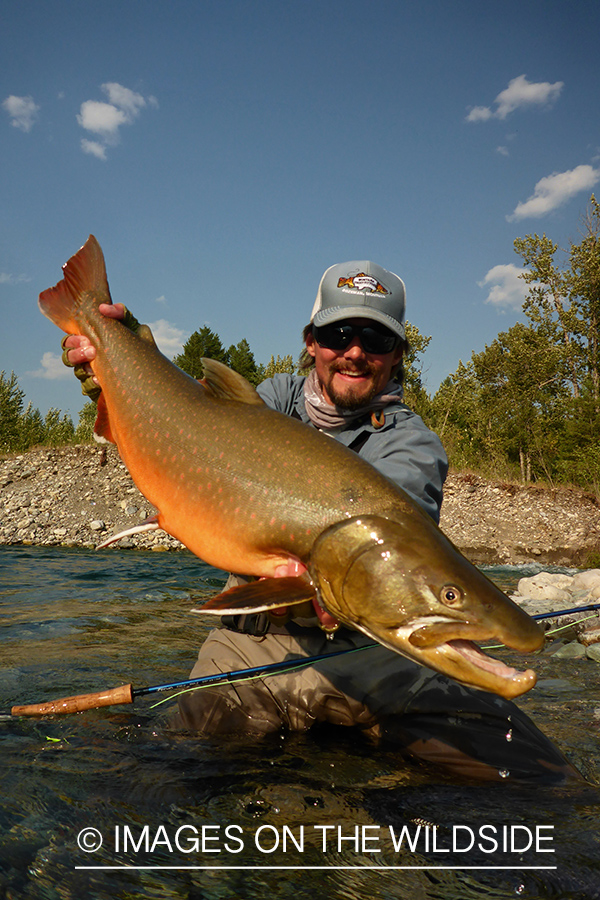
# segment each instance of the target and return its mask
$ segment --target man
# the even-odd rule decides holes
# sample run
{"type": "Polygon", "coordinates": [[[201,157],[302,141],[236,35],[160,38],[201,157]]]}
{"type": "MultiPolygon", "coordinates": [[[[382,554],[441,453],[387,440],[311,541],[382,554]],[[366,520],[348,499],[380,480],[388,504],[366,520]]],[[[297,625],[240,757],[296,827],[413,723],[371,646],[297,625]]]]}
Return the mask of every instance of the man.
{"type": "MultiPolygon", "coordinates": [[[[406,752],[468,776],[490,779],[560,780],[577,774],[562,755],[514,704],[486,692],[473,690],[372,643],[361,633],[339,625],[327,612],[311,607],[277,610],[273,613],[225,617],[203,644],[190,678],[258,666],[296,657],[322,655],[347,650],[304,669],[244,683],[191,691],[180,696],[170,727],[206,734],[236,732],[265,733],[280,729],[305,730],[318,721],[357,727],[375,738],[389,738],[401,744],[406,752]]],[[[309,325],[305,329],[304,367],[311,369],[307,376],[278,375],[259,386],[259,392],[269,407],[297,418],[347,445],[409,493],[437,522],[448,463],[440,441],[402,401],[402,385],[395,379],[407,348],[404,323],[405,289],[402,279],[372,262],[356,261],[329,267],[321,280],[309,325]]],[[[83,336],[70,336],[63,341],[67,365],[76,365],[86,393],[99,390],[85,366],[96,354],[83,336]]],[[[120,319],[126,314],[122,305],[100,307],[103,313],[120,319]]],[[[230,586],[241,579],[232,575],[230,586]]]]}

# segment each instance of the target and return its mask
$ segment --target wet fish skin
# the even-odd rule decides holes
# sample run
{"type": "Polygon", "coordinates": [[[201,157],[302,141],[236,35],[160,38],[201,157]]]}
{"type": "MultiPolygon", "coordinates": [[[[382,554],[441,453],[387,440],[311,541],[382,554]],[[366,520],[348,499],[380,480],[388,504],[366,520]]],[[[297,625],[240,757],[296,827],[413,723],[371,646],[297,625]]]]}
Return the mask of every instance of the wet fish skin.
{"type": "Polygon", "coordinates": [[[405,523],[372,516],[362,516],[332,526],[320,535],[313,546],[308,568],[318,593],[328,611],[343,623],[359,629],[385,646],[468,685],[499,693],[508,698],[516,697],[533,687],[537,678],[534,671],[518,672],[486,656],[468,642],[493,638],[518,650],[533,651],[543,643],[542,631],[533,619],[523,620],[523,612],[507,598],[500,617],[496,608],[498,588],[476,567],[466,576],[464,557],[432,522],[413,520],[408,529],[405,523]],[[434,545],[435,556],[429,551],[434,545]]]}
{"type": "MultiPolygon", "coordinates": [[[[64,266],[64,280],[40,295],[41,311],[67,333],[86,334],[98,352],[91,366],[101,385],[96,434],[114,442],[137,487],[159,511],[158,524],[212,566],[269,579],[295,559],[308,566],[325,606],[334,615],[392,647],[447,674],[458,672],[450,641],[454,638],[499,638],[509,646],[533,651],[543,640],[541,629],[452,546],[428,515],[399,488],[348,448],[299,422],[267,408],[253,388],[243,378],[215,361],[207,360],[205,384],[200,384],[177,368],[158,351],[148,330],[134,334],[117,320],[100,315],[98,306],[111,301],[101,249],[94,237],[64,266]],[[356,541],[365,536],[354,524],[363,515],[397,526],[387,564],[377,566],[372,541],[360,553],[367,568],[353,557],[356,541]],[[440,601],[440,580],[469,602],[462,608],[440,601]],[[426,578],[436,572],[433,588],[426,578]],[[406,568],[411,577],[400,578],[406,568]]],[[[467,682],[513,697],[516,681],[498,668],[492,677],[489,663],[471,662],[467,682]]],[[[249,589],[249,609],[256,608],[249,589]]],[[[464,681],[464,667],[456,676],[464,681]]]]}

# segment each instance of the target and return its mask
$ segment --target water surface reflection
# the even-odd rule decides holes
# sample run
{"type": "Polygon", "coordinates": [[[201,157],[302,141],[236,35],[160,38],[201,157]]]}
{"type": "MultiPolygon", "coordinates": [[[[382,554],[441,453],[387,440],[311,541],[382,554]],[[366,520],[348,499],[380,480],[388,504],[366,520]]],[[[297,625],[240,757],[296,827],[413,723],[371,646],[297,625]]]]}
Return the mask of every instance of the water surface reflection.
{"type": "MultiPolygon", "coordinates": [[[[134,706],[91,711],[73,717],[1,720],[2,795],[0,799],[0,897],[69,898],[256,898],[419,898],[600,898],[599,794],[594,784],[566,790],[463,783],[403,759],[393,747],[375,748],[354,732],[327,728],[304,735],[276,735],[260,740],[195,740],[162,732],[153,696],[139,700],[134,706]],[[552,838],[554,853],[501,846],[503,827],[523,839],[537,827],[552,838]],[[480,835],[484,826],[494,826],[501,841],[495,853],[480,835]],[[452,844],[455,834],[467,841],[471,832],[477,839],[470,850],[452,844]],[[88,852],[93,835],[94,827],[104,841],[98,852],[88,852]],[[393,843],[404,827],[406,840],[398,851],[393,843]]],[[[210,595],[223,583],[223,576],[188,554],[162,554],[112,550],[104,554],[75,550],[0,547],[0,705],[47,700],[131,682],[137,687],[185,678],[207,629],[201,619],[189,614],[191,596],[210,595]]],[[[542,654],[525,660],[540,673],[540,686],[518,702],[594,783],[600,781],[600,669],[590,661],[555,660],[542,654]]],[[[522,572],[505,569],[490,573],[506,590],[522,572]]]]}

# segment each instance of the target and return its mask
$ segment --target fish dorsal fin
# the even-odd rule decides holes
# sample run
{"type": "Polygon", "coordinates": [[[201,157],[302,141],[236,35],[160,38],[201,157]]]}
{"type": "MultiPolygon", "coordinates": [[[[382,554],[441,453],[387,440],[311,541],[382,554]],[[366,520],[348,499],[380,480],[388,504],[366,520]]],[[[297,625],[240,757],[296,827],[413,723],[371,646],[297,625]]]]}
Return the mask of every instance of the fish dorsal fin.
{"type": "Polygon", "coordinates": [[[315,589],[306,579],[299,577],[290,576],[279,578],[266,578],[237,586],[211,599],[200,608],[193,609],[192,612],[211,615],[227,615],[243,613],[253,613],[267,611],[283,606],[294,606],[316,597],[315,589]]]}
{"type": "Polygon", "coordinates": [[[153,334],[149,326],[145,324],[140,324],[137,330],[136,335],[144,341],[154,347],[157,347],[153,334]]]}
{"type": "Polygon", "coordinates": [[[233,400],[243,403],[264,406],[264,402],[255,389],[243,376],[216,360],[208,358],[201,359],[204,370],[204,376],[202,382],[216,398],[222,399],[233,400]]]}

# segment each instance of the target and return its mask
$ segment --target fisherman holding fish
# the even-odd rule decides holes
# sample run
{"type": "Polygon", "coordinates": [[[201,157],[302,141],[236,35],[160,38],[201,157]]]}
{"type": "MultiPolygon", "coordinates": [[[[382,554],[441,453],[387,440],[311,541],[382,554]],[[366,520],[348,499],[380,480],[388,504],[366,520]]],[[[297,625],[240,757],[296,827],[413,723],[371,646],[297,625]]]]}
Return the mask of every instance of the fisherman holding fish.
{"type": "MultiPolygon", "coordinates": [[[[342,650],[355,651],[322,660],[306,668],[235,685],[222,685],[182,694],[169,726],[202,734],[248,733],[263,734],[284,728],[301,732],[320,722],[359,727],[369,738],[394,740],[408,754],[471,778],[558,781],[578,775],[562,754],[510,700],[493,693],[493,679],[488,690],[478,690],[432,669],[426,653],[429,638],[409,635],[411,659],[380,644],[373,646],[373,629],[363,632],[332,615],[314,596],[314,588],[301,577],[307,566],[291,555],[272,573],[282,581],[280,595],[268,604],[260,603],[260,582],[232,574],[227,585],[240,600],[226,612],[202,646],[190,678],[263,665],[291,658],[319,656],[342,650]],[[297,582],[300,596],[290,600],[287,594],[297,582]],[[423,643],[423,665],[419,665],[419,643],[423,643]],[[255,594],[259,601],[252,604],[242,602],[255,594]]],[[[310,321],[305,328],[301,375],[280,374],[262,383],[257,390],[265,404],[344,445],[405,491],[433,521],[438,522],[448,461],[438,437],[402,401],[402,360],[408,348],[405,331],[405,285],[398,276],[371,262],[357,261],[331,266],[322,277],[310,321]]],[[[74,366],[85,393],[97,399],[102,385],[90,366],[96,357],[97,344],[84,334],[70,334],[63,342],[65,364],[74,366]]],[[[324,546],[322,571],[329,563],[332,574],[322,578],[321,595],[327,600],[328,585],[336,579],[336,535],[324,546]]],[[[98,308],[104,317],[121,320],[134,332],[139,325],[122,304],[100,304],[98,308]]],[[[505,668],[502,678],[517,685],[504,695],[515,696],[534,684],[535,676],[505,668]],[[531,676],[534,680],[519,687],[518,682],[531,676]]],[[[362,602],[369,620],[377,618],[366,564],[362,602]]],[[[358,571],[364,550],[358,549],[348,564],[358,571]]],[[[532,649],[541,642],[530,633],[520,649],[532,649]]],[[[461,601],[446,587],[446,607],[461,601]]],[[[408,533],[405,552],[418,555],[408,533]]],[[[385,546],[386,537],[377,533],[373,543],[385,546]]],[[[386,550],[377,550],[377,560],[386,556],[386,550]]],[[[440,619],[431,629],[444,627],[440,619]]]]}

